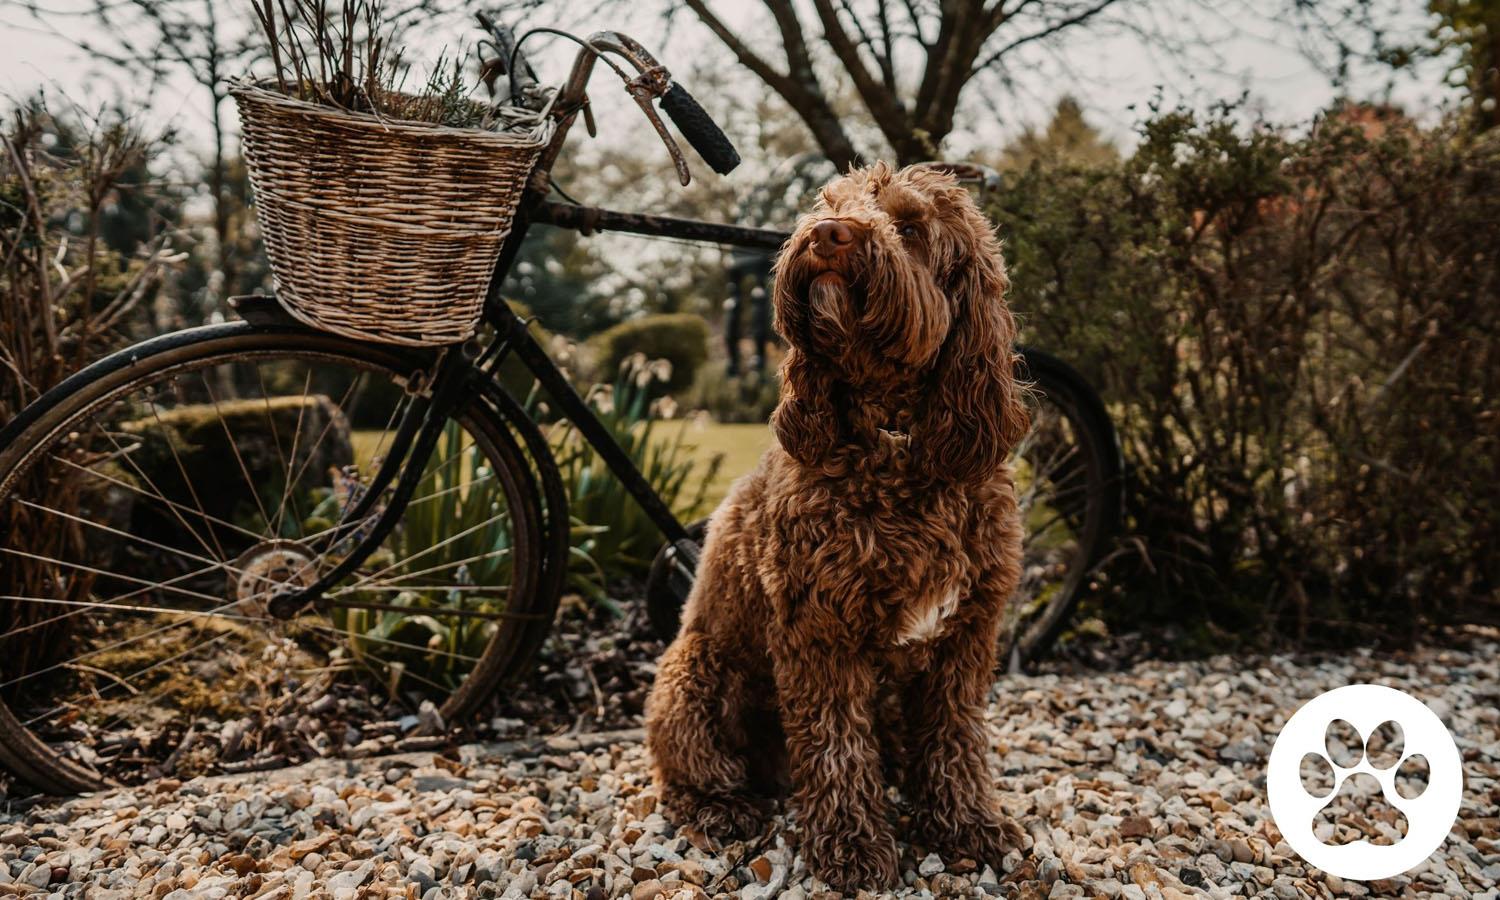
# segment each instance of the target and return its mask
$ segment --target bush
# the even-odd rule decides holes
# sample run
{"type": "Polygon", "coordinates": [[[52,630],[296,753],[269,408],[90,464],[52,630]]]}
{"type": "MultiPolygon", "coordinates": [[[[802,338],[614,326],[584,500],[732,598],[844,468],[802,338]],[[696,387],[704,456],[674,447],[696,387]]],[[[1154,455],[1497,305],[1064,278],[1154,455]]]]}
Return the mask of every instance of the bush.
{"type": "Polygon", "coordinates": [[[678,393],[692,385],[698,371],[707,359],[709,332],[704,319],[692,313],[649,315],[623,322],[591,338],[588,342],[594,357],[595,380],[607,383],[613,379],[626,359],[635,354],[643,354],[651,360],[667,360],[671,366],[670,376],[657,388],[661,393],[678,393]]]}
{"type": "MultiPolygon", "coordinates": [[[[38,396],[87,363],[125,342],[148,310],[168,269],[178,260],[161,236],[141,247],[110,247],[111,234],[128,246],[111,214],[123,207],[150,203],[151,193],[137,187],[150,180],[148,165],[158,147],[114,116],[95,121],[59,122],[37,103],[11,109],[0,135],[0,373],[0,422],[7,422],[38,396]]],[[[8,549],[30,553],[29,558],[10,556],[0,568],[0,598],[44,595],[70,602],[84,602],[92,589],[94,574],[78,568],[59,581],[46,558],[76,558],[91,538],[83,527],[10,504],[0,512],[0,534],[13,535],[8,549]]],[[[0,599],[0,614],[18,636],[0,644],[0,679],[39,668],[64,655],[73,619],[39,604],[0,599]]],[[[46,496],[52,509],[85,519],[109,500],[98,488],[39,466],[17,487],[23,495],[46,496]]]]}
{"type": "Polygon", "coordinates": [[[1166,113],[1145,124],[1136,156],[1113,166],[1024,172],[994,196],[992,210],[1007,240],[1017,308],[1034,343],[1066,354],[1100,388],[1118,423],[1129,470],[1129,544],[1142,550],[1111,567],[1119,593],[1101,612],[1119,628],[1146,621],[1189,623],[1202,646],[1267,645],[1279,639],[1410,639],[1424,627],[1493,616],[1500,561],[1500,497],[1486,480],[1500,467],[1500,275],[1500,141],[1447,125],[1424,132],[1390,112],[1351,108],[1334,112],[1308,137],[1294,139],[1262,128],[1246,134],[1225,118],[1166,113]]]}
{"type": "Polygon", "coordinates": [[[716,362],[702,368],[691,390],[686,396],[684,404],[689,409],[706,411],[717,423],[767,423],[779,399],[779,380],[773,372],[749,371],[737,376],[730,376],[722,363],[716,362]]]}

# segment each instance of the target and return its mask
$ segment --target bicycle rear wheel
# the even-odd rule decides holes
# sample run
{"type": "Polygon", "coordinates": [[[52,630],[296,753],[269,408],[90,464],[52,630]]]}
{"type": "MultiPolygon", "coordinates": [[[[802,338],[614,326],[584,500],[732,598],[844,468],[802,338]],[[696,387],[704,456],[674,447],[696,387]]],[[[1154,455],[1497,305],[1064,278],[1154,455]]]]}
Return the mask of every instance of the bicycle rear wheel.
{"type": "Polygon", "coordinates": [[[322,540],[367,487],[433,357],[289,328],[261,329],[240,323],[165,336],[95,364],[51,392],[0,433],[0,763],[43,791],[66,793],[155,777],[266,767],[312,757],[387,749],[412,736],[435,733],[472,713],[550,621],[557,595],[540,589],[544,554],[541,498],[527,456],[489,405],[476,400],[454,414],[399,525],[360,569],[290,621],[271,617],[265,603],[283,585],[308,585],[354,544],[322,540]]]}

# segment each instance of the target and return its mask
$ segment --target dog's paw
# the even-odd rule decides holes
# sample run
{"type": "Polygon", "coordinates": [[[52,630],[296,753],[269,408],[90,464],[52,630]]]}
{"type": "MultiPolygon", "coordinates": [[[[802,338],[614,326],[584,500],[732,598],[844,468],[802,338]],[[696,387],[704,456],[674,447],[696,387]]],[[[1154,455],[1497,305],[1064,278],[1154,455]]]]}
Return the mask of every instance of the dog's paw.
{"type": "Polygon", "coordinates": [[[1026,836],[1024,830],[1011,819],[998,815],[991,819],[964,826],[957,826],[944,822],[929,822],[918,829],[924,842],[936,849],[944,859],[971,859],[1000,868],[1001,861],[1011,850],[1026,852],[1026,836]]]}
{"type": "Polygon", "coordinates": [[[889,834],[865,838],[845,838],[829,836],[811,841],[809,863],[812,874],[840,893],[851,897],[862,890],[877,892],[895,887],[900,881],[899,854],[894,840],[889,834]]]}
{"type": "Polygon", "coordinates": [[[711,838],[720,841],[730,841],[747,839],[760,833],[767,818],[767,812],[762,801],[744,794],[733,792],[721,792],[673,791],[665,799],[665,805],[678,822],[695,826],[711,838]]]}

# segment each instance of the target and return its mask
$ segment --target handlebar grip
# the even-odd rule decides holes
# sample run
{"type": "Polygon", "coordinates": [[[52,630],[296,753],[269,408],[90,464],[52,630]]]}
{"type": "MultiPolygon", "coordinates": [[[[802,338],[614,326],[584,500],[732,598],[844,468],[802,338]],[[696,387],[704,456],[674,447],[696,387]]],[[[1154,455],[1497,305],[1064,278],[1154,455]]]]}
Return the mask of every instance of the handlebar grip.
{"type": "Polygon", "coordinates": [[[741,158],[728,138],[713,119],[681,85],[675,82],[660,98],[661,107],[700,156],[717,174],[726,175],[739,165],[741,158]]]}

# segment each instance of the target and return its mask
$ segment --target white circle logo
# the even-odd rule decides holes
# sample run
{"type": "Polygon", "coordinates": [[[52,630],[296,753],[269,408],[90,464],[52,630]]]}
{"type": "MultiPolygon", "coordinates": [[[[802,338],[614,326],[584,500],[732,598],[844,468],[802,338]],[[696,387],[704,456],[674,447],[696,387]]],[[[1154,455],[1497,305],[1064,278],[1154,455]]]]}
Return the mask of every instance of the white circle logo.
{"type": "Polygon", "coordinates": [[[1443,843],[1459,811],[1463,782],[1461,758],[1450,734],[1437,715],[1416,698],[1390,687],[1359,683],[1329,691],[1308,702],[1293,715],[1277,737],[1269,759],[1267,785],[1271,813],[1286,842],[1309,864],[1344,879],[1365,880],[1388,878],[1407,871],[1424,861],[1443,843]],[[1319,812],[1336,798],[1344,781],[1358,772],[1370,775],[1380,784],[1386,802],[1406,816],[1408,829],[1403,839],[1389,846],[1373,845],[1367,839],[1334,847],[1316,838],[1312,827],[1319,812]],[[1392,721],[1400,726],[1405,742],[1399,760],[1383,769],[1373,766],[1363,743],[1356,749],[1361,755],[1352,767],[1341,767],[1328,757],[1324,742],[1329,725],[1338,719],[1350,724],[1365,744],[1380,725],[1392,721]],[[1404,798],[1396,789],[1396,774],[1406,760],[1420,754],[1430,768],[1427,787],[1415,799],[1404,798]],[[1333,769],[1333,789],[1323,797],[1312,797],[1304,787],[1301,774],[1302,759],[1310,753],[1320,757],[1333,769]]]}

